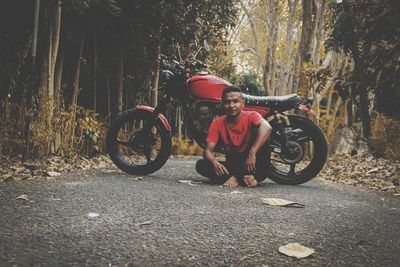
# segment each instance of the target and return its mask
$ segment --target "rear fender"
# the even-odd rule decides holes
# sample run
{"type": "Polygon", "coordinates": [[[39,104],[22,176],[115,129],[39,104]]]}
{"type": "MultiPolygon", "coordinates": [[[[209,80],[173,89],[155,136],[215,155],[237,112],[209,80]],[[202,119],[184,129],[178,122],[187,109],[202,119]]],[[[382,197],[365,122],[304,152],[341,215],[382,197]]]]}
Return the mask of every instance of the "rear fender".
{"type": "Polygon", "coordinates": [[[314,116],[315,118],[317,115],[318,114],[307,105],[300,104],[298,107],[298,109],[310,114],[314,116]]]}
{"type": "MultiPolygon", "coordinates": [[[[165,116],[161,113],[159,113],[157,117],[161,122],[165,130],[170,131],[171,131],[171,127],[168,121],[165,116]]],[[[139,105],[138,104],[137,109],[143,111],[150,113],[153,113],[155,109],[153,107],[141,105],[139,105]]]]}

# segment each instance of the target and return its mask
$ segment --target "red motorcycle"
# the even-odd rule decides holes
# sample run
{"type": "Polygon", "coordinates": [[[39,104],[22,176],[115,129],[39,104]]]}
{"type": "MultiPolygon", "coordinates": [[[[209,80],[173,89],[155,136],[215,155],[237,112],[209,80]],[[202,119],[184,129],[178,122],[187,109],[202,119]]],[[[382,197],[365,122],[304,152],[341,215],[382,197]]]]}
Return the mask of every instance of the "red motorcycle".
{"type": "MultiPolygon", "coordinates": [[[[191,135],[200,146],[204,148],[208,129],[211,123],[215,118],[223,113],[221,98],[222,90],[231,84],[224,79],[202,72],[191,75],[195,70],[205,66],[202,62],[192,59],[180,63],[175,61],[167,70],[163,70],[161,77],[164,82],[162,89],[164,93],[156,108],[140,105],[133,109],[129,109],[117,116],[110,126],[107,135],[107,149],[110,157],[117,167],[128,173],[136,175],[147,175],[160,169],[170,157],[172,144],[171,137],[171,126],[163,113],[172,99],[176,99],[189,115],[190,129],[191,135]]],[[[295,94],[284,96],[256,96],[244,94],[245,104],[244,110],[258,111],[271,124],[273,131],[267,143],[268,149],[268,161],[269,169],[268,178],[280,184],[301,184],[315,177],[324,166],[327,156],[327,143],[324,135],[320,128],[312,121],[304,116],[296,115],[288,115],[283,112],[298,109],[315,116],[315,112],[310,107],[311,101],[303,103],[300,97],[295,94]]],[[[217,146],[217,151],[223,153],[222,144],[217,146]]]]}

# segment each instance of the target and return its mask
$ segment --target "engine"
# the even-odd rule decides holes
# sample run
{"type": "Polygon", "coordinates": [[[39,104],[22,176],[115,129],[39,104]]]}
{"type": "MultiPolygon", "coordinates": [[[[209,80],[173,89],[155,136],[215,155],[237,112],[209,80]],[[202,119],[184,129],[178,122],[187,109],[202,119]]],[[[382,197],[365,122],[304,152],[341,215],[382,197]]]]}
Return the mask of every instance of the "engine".
{"type": "Polygon", "coordinates": [[[196,132],[192,134],[194,134],[197,142],[202,145],[204,142],[208,132],[209,127],[214,119],[223,113],[222,110],[221,103],[205,102],[199,102],[197,103],[193,103],[191,108],[193,116],[193,125],[196,132]]]}

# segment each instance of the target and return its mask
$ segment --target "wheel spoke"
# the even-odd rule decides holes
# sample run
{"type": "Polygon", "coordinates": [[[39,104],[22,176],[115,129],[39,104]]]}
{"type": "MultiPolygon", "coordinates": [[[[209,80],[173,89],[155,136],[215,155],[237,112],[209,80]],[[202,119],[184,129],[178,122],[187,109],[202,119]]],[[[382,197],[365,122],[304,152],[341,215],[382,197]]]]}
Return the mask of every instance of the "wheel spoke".
{"type": "Polygon", "coordinates": [[[272,159],[271,157],[271,161],[283,164],[288,165],[288,163],[286,162],[275,159],[272,159]]]}
{"type": "Polygon", "coordinates": [[[291,175],[295,175],[295,169],[296,165],[297,164],[293,163],[291,164],[290,165],[290,169],[288,174],[291,175]]]}
{"type": "Polygon", "coordinates": [[[152,146],[150,144],[146,144],[144,147],[144,151],[143,151],[145,155],[147,161],[146,165],[147,164],[151,163],[152,160],[151,159],[152,146]]]}

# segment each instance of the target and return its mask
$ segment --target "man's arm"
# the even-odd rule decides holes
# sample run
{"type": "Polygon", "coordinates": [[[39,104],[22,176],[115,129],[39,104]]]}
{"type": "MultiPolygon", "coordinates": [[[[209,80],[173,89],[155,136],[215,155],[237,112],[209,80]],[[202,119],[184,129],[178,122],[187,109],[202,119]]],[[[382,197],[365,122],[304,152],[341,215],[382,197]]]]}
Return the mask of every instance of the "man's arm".
{"type": "Polygon", "coordinates": [[[212,165],[214,170],[219,176],[224,175],[228,175],[229,173],[225,166],[223,165],[215,159],[214,152],[215,146],[216,148],[216,143],[211,142],[207,142],[204,151],[204,158],[210,161],[212,165]]]}
{"type": "Polygon", "coordinates": [[[249,154],[247,158],[245,163],[247,171],[254,172],[255,172],[256,168],[256,155],[259,150],[265,143],[268,139],[270,135],[272,132],[272,128],[269,123],[265,120],[263,120],[256,132],[256,139],[250,149],[249,154]]]}

